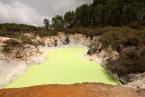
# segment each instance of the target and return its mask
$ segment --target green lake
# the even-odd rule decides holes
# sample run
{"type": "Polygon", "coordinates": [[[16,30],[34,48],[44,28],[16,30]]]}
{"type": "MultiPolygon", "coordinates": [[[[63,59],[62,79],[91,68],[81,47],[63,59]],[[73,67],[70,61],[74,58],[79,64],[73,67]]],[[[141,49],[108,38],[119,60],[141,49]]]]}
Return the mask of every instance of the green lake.
{"type": "Polygon", "coordinates": [[[98,82],[116,85],[118,83],[112,79],[101,65],[93,61],[89,61],[89,60],[83,57],[87,51],[88,50],[83,48],[77,47],[66,47],[68,48],[64,48],[52,49],[48,50],[47,55],[47,59],[43,64],[37,65],[30,65],[27,71],[22,75],[12,82],[5,87],[8,88],[15,88],[32,86],[36,85],[53,84],[69,84],[87,82],[98,82]]]}

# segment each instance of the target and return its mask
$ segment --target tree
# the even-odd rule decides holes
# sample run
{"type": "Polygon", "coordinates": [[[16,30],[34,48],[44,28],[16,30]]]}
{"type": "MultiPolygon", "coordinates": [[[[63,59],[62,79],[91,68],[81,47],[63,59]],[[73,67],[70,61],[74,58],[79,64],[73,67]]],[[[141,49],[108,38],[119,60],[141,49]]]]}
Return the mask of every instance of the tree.
{"type": "Polygon", "coordinates": [[[56,30],[58,30],[64,28],[64,20],[62,16],[58,15],[52,18],[52,28],[56,30]]]}
{"type": "Polygon", "coordinates": [[[73,27],[75,19],[75,15],[74,11],[68,11],[70,12],[66,12],[64,16],[64,20],[66,27],[70,27],[69,28],[73,27]]]}
{"type": "MultiPolygon", "coordinates": [[[[64,17],[64,22],[66,26],[67,27],[71,28],[70,27],[91,26],[116,26],[138,24],[140,25],[145,24],[145,0],[93,0],[93,3],[89,5],[88,4],[84,4],[78,7],[77,7],[75,11],[69,11],[65,13],[64,17]]],[[[63,17],[61,17],[62,18],[63,20],[63,17]]],[[[55,24],[57,24],[56,22],[55,24]]]]}
{"type": "Polygon", "coordinates": [[[75,21],[77,26],[88,26],[90,23],[91,22],[90,17],[89,6],[87,4],[83,4],[83,5],[77,8],[75,14],[75,18],[76,20],[75,21]]]}
{"type": "Polygon", "coordinates": [[[50,27],[50,21],[46,18],[45,17],[44,22],[43,20],[45,30],[47,30],[48,31],[50,27]]]}
{"type": "Polygon", "coordinates": [[[99,4],[95,6],[94,11],[94,15],[93,13],[94,19],[94,24],[97,26],[105,24],[104,23],[104,18],[103,20],[104,16],[103,14],[104,12],[105,6],[103,4],[99,4]]]}
{"type": "Polygon", "coordinates": [[[98,5],[96,4],[103,3],[101,2],[105,0],[93,0],[93,5],[98,5]]]}

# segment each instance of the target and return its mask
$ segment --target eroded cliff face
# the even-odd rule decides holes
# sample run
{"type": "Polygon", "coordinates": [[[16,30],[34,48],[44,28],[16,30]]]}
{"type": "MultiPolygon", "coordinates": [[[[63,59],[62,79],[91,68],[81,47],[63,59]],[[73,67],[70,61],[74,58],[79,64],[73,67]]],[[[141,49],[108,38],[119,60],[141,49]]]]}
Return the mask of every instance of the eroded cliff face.
{"type": "Polygon", "coordinates": [[[120,86],[114,86],[102,84],[90,83],[84,83],[82,84],[64,85],[49,85],[37,86],[25,88],[17,89],[4,89],[0,90],[0,97],[145,97],[145,96],[142,91],[137,91],[137,90],[124,87],[120,86]]]}

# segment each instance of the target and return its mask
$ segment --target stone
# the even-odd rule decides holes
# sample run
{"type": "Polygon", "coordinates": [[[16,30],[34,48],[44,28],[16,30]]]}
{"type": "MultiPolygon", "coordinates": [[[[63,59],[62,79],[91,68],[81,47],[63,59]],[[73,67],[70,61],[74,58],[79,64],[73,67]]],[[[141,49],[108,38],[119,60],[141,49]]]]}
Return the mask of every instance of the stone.
{"type": "Polygon", "coordinates": [[[92,55],[96,53],[97,49],[95,48],[90,48],[87,53],[87,55],[92,55]]]}

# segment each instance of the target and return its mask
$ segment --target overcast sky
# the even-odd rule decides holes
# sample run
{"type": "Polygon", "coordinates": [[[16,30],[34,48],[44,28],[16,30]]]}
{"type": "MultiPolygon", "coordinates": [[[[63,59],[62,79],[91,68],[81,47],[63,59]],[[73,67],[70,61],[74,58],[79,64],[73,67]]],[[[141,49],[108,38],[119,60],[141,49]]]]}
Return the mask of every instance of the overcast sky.
{"type": "Polygon", "coordinates": [[[66,11],[71,10],[73,10],[78,6],[85,3],[90,3],[94,0],[0,0],[0,23],[21,23],[33,25],[38,26],[42,26],[43,22],[43,19],[46,17],[50,19],[54,16],[58,14],[59,14],[63,15],[66,11]]]}

